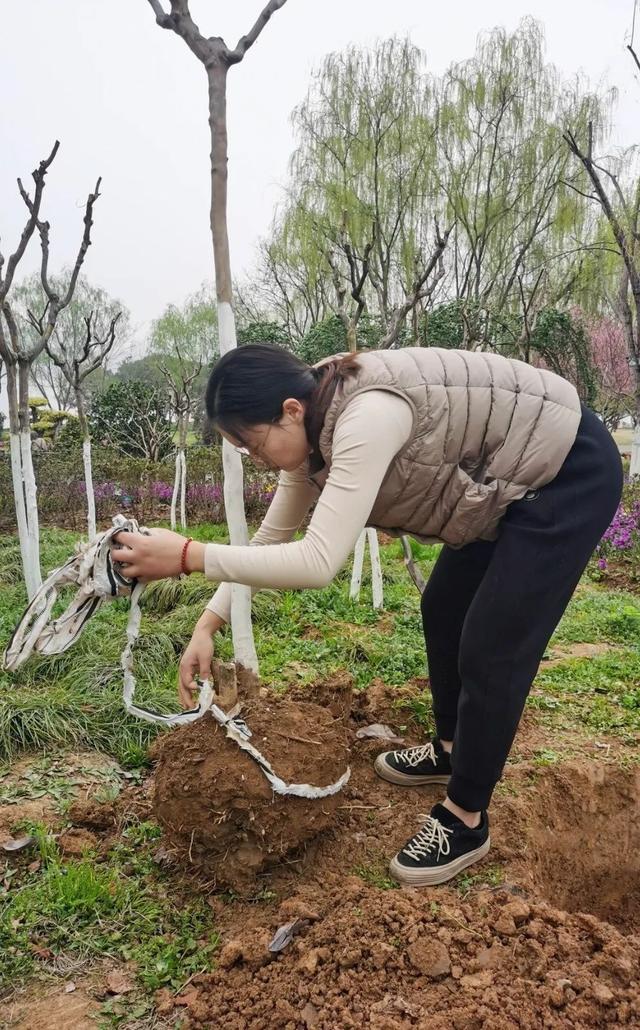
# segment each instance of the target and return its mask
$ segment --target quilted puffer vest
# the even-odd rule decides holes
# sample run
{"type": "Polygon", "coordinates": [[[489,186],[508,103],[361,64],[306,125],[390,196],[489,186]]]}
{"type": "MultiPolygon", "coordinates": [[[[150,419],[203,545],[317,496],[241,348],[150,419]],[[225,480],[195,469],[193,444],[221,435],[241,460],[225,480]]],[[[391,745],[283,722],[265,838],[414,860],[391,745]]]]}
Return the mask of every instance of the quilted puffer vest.
{"type": "Polygon", "coordinates": [[[552,372],[491,353],[450,350],[430,347],[364,352],[359,355],[359,370],[339,384],[326,412],[318,446],[328,469],[331,465],[333,432],[338,418],[350,401],[361,392],[383,389],[400,395],[410,403],[414,415],[411,438],[391,463],[367,523],[392,535],[409,534],[423,541],[439,540],[455,548],[477,539],[494,539],[508,504],[551,481],[559,471],[575,439],[581,417],[581,405],[574,386],[552,372]]]}

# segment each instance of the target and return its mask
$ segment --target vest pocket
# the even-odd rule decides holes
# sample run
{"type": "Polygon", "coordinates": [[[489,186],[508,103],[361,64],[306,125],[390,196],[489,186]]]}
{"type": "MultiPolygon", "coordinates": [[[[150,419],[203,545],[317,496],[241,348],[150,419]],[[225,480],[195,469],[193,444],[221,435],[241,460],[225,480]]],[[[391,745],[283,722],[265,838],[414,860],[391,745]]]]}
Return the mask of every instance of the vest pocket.
{"type": "Polygon", "coordinates": [[[459,468],[458,475],[465,485],[464,489],[447,523],[442,529],[442,540],[457,547],[479,538],[487,527],[494,524],[498,499],[498,480],[493,480],[489,483],[478,483],[471,479],[465,471],[459,468]]]}

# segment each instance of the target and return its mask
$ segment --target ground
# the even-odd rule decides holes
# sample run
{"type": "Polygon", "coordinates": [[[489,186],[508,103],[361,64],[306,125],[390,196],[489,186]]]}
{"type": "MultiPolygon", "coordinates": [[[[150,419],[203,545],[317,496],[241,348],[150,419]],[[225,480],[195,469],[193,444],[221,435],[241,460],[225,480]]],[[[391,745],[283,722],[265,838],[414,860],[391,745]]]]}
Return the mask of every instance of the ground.
{"type": "MultiPolygon", "coordinates": [[[[333,686],[346,670],[355,682],[354,704],[347,728],[352,773],[330,829],[233,890],[203,870],[188,849],[176,850],[156,822],[153,806],[154,769],[147,761],[148,731],[123,717],[118,706],[118,654],[124,610],[109,611],[74,655],[38,663],[2,694],[0,737],[5,764],[0,790],[0,843],[32,837],[20,850],[7,852],[0,887],[0,1026],[29,1030],[119,1026],[131,1030],[223,1026],[236,1030],[467,1028],[640,1026],[640,939],[636,936],[640,842],[638,739],[640,731],[640,603],[637,597],[585,578],[545,657],[491,812],[492,849],[487,859],[443,888],[403,891],[387,876],[387,859],[412,834],[439,795],[437,787],[406,791],[377,779],[371,763],[385,742],[355,737],[360,727],[383,722],[409,743],[421,741],[432,725],[415,590],[406,577],[396,543],[383,547],[387,611],[374,614],[366,592],[359,603],[350,602],[344,577],[327,591],[256,598],[258,641],[267,689],[328,708],[333,686]],[[296,919],[297,935],[277,954],[267,950],[277,928],[296,919]]],[[[195,580],[150,592],[140,659],[143,692],[159,684],[156,701],[171,704],[176,659],[206,586],[195,580]]],[[[5,578],[3,626],[8,632],[20,589],[5,578]]],[[[69,549],[69,535],[58,534],[49,541],[51,557],[69,549]]],[[[426,569],[436,554],[426,547],[418,555],[426,569]]]]}

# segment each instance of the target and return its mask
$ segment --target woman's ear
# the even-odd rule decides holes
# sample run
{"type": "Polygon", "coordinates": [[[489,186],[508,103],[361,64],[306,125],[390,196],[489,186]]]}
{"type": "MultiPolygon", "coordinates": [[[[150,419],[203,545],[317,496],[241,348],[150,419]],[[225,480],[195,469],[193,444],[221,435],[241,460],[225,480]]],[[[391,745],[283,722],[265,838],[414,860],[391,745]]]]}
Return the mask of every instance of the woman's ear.
{"type": "Polygon", "coordinates": [[[288,416],[290,420],[296,423],[300,423],[304,422],[305,410],[304,404],[299,400],[295,398],[287,398],[283,403],[282,410],[283,416],[288,416]]]}

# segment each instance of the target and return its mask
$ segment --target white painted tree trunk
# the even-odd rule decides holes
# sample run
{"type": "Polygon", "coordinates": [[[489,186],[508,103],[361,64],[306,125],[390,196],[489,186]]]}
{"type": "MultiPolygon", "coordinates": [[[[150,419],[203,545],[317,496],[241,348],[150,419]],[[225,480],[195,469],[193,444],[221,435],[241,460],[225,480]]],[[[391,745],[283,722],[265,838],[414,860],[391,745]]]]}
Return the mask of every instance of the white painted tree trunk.
{"type": "Polygon", "coordinates": [[[350,599],[355,600],[359,598],[362,577],[366,536],[366,531],[364,528],[356,543],[354,551],[354,557],[350,590],[350,599]]]}
{"type": "Polygon", "coordinates": [[[175,462],[175,469],[174,482],[170,512],[170,525],[172,530],[175,531],[177,527],[176,515],[177,501],[180,485],[182,469],[180,457],[182,452],[178,449],[176,453],[175,462]]]}
{"type": "MultiPolygon", "coordinates": [[[[243,473],[241,455],[224,439],[223,444],[224,493],[226,518],[229,528],[231,545],[248,545],[249,537],[244,507],[243,484],[243,473]]],[[[251,588],[244,585],[233,584],[231,602],[231,625],[235,661],[258,674],[258,662],[253,635],[251,616],[251,588]]],[[[218,323],[220,351],[221,355],[236,347],[235,318],[229,302],[218,301],[218,323]]]]}
{"type": "Polygon", "coordinates": [[[187,471],[186,454],[183,447],[181,454],[181,475],[180,498],[180,507],[181,527],[184,531],[187,527],[186,510],[186,491],[187,471]]]}
{"type": "Polygon", "coordinates": [[[383,588],[382,573],[377,532],[373,527],[366,530],[370,554],[373,603],[374,610],[380,610],[383,606],[383,588]]]}
{"type": "Polygon", "coordinates": [[[12,433],[10,437],[10,449],[13,489],[19,540],[25,583],[29,600],[35,595],[41,583],[40,573],[33,556],[25,503],[25,495],[22,470],[22,461],[19,435],[12,433]]]}
{"type": "Polygon", "coordinates": [[[373,606],[375,610],[383,608],[383,589],[382,574],[377,533],[375,529],[370,527],[363,530],[358,539],[354,552],[354,559],[350,592],[350,599],[358,600],[361,587],[365,548],[365,542],[369,545],[371,564],[373,606]]]}
{"type": "Polygon", "coordinates": [[[10,448],[14,497],[23,569],[28,598],[31,600],[42,584],[39,554],[39,533],[35,478],[31,453],[31,443],[29,433],[10,433],[10,448]]]}
{"type": "Polygon", "coordinates": [[[633,436],[632,445],[630,467],[630,477],[636,477],[640,478],[640,420],[635,427],[633,436]]]}
{"type": "Polygon", "coordinates": [[[27,518],[33,563],[36,571],[38,588],[42,585],[40,569],[40,557],[39,524],[37,505],[37,489],[31,449],[31,436],[29,431],[20,431],[20,443],[27,518]]]}
{"type": "Polygon", "coordinates": [[[97,532],[96,525],[96,514],[95,499],[92,476],[92,461],[91,442],[88,438],[83,441],[82,449],[83,453],[83,462],[87,503],[87,528],[89,541],[94,541],[97,532]]]}

